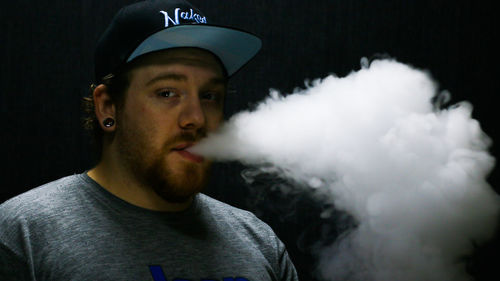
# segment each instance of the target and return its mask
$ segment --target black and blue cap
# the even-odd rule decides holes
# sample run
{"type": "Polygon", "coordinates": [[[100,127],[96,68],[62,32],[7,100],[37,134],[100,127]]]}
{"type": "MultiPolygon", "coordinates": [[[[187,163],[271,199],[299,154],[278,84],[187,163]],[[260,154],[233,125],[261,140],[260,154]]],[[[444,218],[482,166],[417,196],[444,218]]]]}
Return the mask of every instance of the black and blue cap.
{"type": "Polygon", "coordinates": [[[219,58],[229,77],[236,72],[258,53],[262,44],[258,37],[248,32],[233,28],[209,24],[207,18],[202,12],[186,1],[182,0],[147,0],[123,7],[115,16],[112,21],[99,40],[95,51],[95,73],[97,81],[101,81],[105,76],[118,70],[125,65],[144,54],[167,49],[185,47],[192,47],[204,49],[212,53],[219,58]]]}

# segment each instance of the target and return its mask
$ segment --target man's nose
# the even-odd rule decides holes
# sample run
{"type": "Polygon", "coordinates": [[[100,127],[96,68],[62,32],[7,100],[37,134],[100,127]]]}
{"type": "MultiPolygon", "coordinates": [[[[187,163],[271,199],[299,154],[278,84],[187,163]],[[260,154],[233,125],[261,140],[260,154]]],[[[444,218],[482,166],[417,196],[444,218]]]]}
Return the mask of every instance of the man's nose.
{"type": "Polygon", "coordinates": [[[202,107],[200,99],[196,93],[196,97],[192,96],[190,97],[186,97],[183,103],[179,117],[179,126],[184,129],[191,130],[195,130],[201,128],[205,126],[205,113],[202,107]]]}

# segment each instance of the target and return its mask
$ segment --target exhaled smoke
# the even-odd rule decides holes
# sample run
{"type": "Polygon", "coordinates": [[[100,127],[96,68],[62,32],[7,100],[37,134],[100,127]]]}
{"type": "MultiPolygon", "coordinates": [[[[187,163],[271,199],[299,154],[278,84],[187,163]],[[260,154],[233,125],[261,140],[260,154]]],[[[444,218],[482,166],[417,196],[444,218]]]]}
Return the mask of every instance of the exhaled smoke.
{"type": "Polygon", "coordinates": [[[253,110],[242,112],[233,117],[217,132],[191,150],[218,160],[238,160],[246,164],[274,167],[283,176],[327,191],[337,208],[350,214],[358,222],[357,227],[322,252],[320,270],[324,280],[420,280],[418,281],[468,280],[462,258],[471,252],[473,244],[486,240],[493,234],[499,206],[498,197],[484,179],[494,166],[494,160],[487,150],[491,141],[482,131],[478,122],[471,118],[472,105],[463,102],[441,110],[434,104],[447,98],[438,94],[436,85],[428,74],[393,60],[384,59],[375,61],[343,78],[331,76],[313,81],[308,87],[285,97],[275,91],[253,110]]]}

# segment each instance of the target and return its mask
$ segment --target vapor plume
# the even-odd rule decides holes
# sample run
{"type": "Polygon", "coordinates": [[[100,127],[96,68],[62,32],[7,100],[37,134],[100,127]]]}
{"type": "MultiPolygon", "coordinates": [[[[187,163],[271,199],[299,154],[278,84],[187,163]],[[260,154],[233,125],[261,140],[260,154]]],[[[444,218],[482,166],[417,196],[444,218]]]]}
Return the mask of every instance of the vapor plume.
{"type": "Polygon", "coordinates": [[[488,151],[491,141],[482,131],[478,122],[471,117],[472,105],[464,101],[441,110],[439,102],[447,101],[447,94],[438,92],[437,85],[428,73],[390,59],[382,59],[368,64],[365,59],[361,69],[341,78],[332,75],[309,83],[305,88],[285,96],[271,89],[270,96],[253,109],[236,114],[217,132],[211,135],[191,150],[220,161],[237,160],[249,165],[266,167],[293,181],[303,183],[312,189],[325,191],[325,196],[332,199],[336,208],[346,212],[356,220],[357,226],[321,252],[320,272],[324,280],[378,280],[418,281],[469,280],[462,258],[471,252],[473,243],[480,243],[490,238],[494,231],[499,209],[499,198],[485,180],[495,161],[488,151]]]}

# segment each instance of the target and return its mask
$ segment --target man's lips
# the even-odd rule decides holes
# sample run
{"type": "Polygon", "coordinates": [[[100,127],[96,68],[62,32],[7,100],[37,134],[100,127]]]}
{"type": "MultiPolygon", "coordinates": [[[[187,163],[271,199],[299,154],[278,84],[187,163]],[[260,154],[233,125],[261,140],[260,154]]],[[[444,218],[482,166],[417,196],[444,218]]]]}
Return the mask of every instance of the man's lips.
{"type": "Polygon", "coordinates": [[[192,153],[186,150],[194,144],[192,143],[182,143],[184,144],[180,144],[174,147],[172,150],[173,151],[180,154],[183,157],[194,162],[199,163],[203,162],[204,160],[204,158],[203,157],[192,153]]]}
{"type": "Polygon", "coordinates": [[[192,143],[188,142],[190,143],[183,143],[178,145],[173,148],[173,150],[183,150],[188,148],[192,146],[194,144],[192,143]]]}

